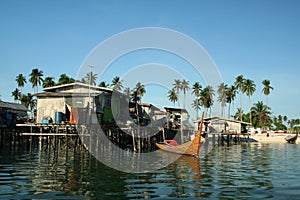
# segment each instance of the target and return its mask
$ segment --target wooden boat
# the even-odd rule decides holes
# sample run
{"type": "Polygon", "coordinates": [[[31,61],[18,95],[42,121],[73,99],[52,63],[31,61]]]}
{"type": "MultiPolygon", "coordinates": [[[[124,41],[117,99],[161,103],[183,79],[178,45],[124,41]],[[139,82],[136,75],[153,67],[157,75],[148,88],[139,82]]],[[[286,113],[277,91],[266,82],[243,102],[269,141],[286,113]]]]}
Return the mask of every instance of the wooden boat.
{"type": "Polygon", "coordinates": [[[293,135],[289,135],[285,137],[285,140],[289,143],[295,143],[297,139],[298,135],[298,131],[297,133],[293,135]]]}
{"type": "Polygon", "coordinates": [[[161,143],[155,143],[157,147],[161,149],[162,150],[173,153],[184,155],[194,156],[198,156],[200,150],[201,138],[202,129],[203,125],[203,121],[204,117],[202,113],[202,118],[199,130],[195,137],[192,141],[187,142],[180,145],[173,145],[165,141],[161,143]]]}

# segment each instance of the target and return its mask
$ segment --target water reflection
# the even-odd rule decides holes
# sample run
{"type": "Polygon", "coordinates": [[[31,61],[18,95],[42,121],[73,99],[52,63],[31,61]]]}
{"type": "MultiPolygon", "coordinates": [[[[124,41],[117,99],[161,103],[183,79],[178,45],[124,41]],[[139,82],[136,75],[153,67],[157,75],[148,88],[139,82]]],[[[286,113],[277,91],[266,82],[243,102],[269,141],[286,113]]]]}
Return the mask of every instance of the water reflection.
{"type": "MultiPolygon", "coordinates": [[[[126,186],[128,189],[127,196],[131,198],[152,198],[156,197],[171,198],[177,198],[198,197],[202,196],[203,190],[201,187],[201,179],[199,159],[194,157],[186,156],[181,156],[179,159],[167,167],[154,173],[148,174],[141,174],[137,175],[135,180],[131,178],[124,181],[128,184],[126,186]]],[[[173,156],[173,154],[169,153],[164,153],[160,152],[160,154],[166,158],[173,156]]]]}
{"type": "Polygon", "coordinates": [[[267,146],[262,146],[254,144],[244,144],[242,145],[237,145],[229,147],[222,146],[215,150],[213,155],[214,157],[212,160],[212,155],[203,160],[201,163],[204,169],[202,173],[202,177],[208,192],[212,196],[216,198],[228,198],[232,197],[241,198],[257,197],[262,198],[268,198],[272,197],[273,184],[272,183],[271,171],[272,171],[270,158],[271,156],[267,146]],[[259,194],[262,190],[261,196],[259,194]],[[267,193],[264,191],[271,191],[267,193]]]}
{"type": "MultiPolygon", "coordinates": [[[[183,156],[169,166],[151,173],[131,174],[118,171],[107,167],[90,155],[89,152],[83,149],[76,149],[68,147],[59,141],[55,146],[42,143],[29,149],[4,147],[1,150],[0,156],[1,160],[0,177],[0,183],[3,187],[0,188],[1,197],[6,197],[47,198],[59,198],[63,199],[67,198],[118,199],[128,199],[158,197],[171,197],[175,198],[197,196],[201,196],[203,192],[201,188],[201,180],[199,160],[193,157],[183,156]]],[[[173,159],[174,154],[165,154],[161,152],[156,155],[168,162],[173,159]]]]}
{"type": "MultiPolygon", "coordinates": [[[[166,167],[152,172],[135,174],[122,172],[109,168],[98,161],[87,151],[82,148],[72,148],[59,141],[55,146],[45,143],[28,147],[3,147],[0,151],[0,198],[29,199],[135,199],[149,198],[168,199],[180,198],[191,199],[198,197],[212,199],[223,199],[228,198],[232,199],[255,198],[284,198],[288,196],[296,198],[300,195],[299,171],[297,167],[300,157],[299,145],[260,144],[256,143],[230,146],[220,146],[215,149],[206,157],[202,159],[186,156],[182,156],[173,163],[166,167]]],[[[174,157],[169,153],[158,152],[156,155],[167,162],[174,157]]]]}

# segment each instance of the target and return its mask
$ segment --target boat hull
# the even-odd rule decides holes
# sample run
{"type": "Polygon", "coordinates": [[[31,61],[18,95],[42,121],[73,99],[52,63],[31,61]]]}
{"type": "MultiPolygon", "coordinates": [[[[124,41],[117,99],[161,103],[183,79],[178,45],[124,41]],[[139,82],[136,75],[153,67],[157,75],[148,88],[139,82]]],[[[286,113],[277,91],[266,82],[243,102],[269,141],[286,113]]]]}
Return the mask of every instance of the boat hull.
{"type": "Polygon", "coordinates": [[[173,146],[175,145],[170,145],[169,143],[165,142],[160,143],[156,143],[156,146],[162,150],[165,151],[177,154],[194,156],[198,156],[199,154],[200,148],[200,144],[204,141],[201,141],[202,135],[201,137],[203,125],[204,114],[203,112],[201,123],[198,132],[193,140],[179,145],[173,146]]]}
{"type": "MultiPolygon", "coordinates": [[[[177,154],[193,156],[198,156],[199,152],[199,146],[193,145],[191,140],[190,142],[188,142],[178,146],[171,146],[167,144],[163,143],[156,143],[156,146],[160,149],[164,151],[177,154]]],[[[200,142],[203,143],[203,141],[200,142]]]]}
{"type": "Polygon", "coordinates": [[[289,143],[296,143],[296,141],[298,137],[298,132],[297,134],[293,136],[294,135],[290,135],[286,137],[285,136],[285,140],[289,143]]]}

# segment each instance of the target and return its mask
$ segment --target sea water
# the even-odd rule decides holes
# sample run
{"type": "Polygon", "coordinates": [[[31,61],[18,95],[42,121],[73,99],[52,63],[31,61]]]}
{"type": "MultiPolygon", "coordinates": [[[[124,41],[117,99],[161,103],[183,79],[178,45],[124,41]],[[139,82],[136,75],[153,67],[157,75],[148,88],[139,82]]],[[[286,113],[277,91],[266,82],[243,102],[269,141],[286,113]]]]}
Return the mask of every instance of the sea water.
{"type": "Polygon", "coordinates": [[[258,198],[281,199],[300,199],[300,172],[299,168],[300,154],[300,145],[294,144],[263,144],[254,142],[227,146],[217,146],[205,157],[200,159],[187,156],[183,156],[165,168],[148,173],[131,174],[111,169],[95,159],[88,151],[66,147],[62,145],[58,147],[35,145],[28,147],[1,146],[0,151],[0,199],[145,199],[193,199],[197,198],[216,199],[251,199],[258,198]]]}

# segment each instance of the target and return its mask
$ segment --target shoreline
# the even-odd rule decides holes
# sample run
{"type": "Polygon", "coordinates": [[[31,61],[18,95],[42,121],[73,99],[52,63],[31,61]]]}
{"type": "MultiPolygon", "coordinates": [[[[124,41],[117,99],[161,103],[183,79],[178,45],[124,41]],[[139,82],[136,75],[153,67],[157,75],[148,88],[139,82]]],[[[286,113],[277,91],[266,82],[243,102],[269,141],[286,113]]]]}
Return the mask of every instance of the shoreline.
{"type": "MultiPolygon", "coordinates": [[[[289,143],[285,140],[285,137],[289,135],[290,134],[279,134],[273,133],[275,134],[269,134],[269,136],[266,135],[268,134],[252,134],[248,137],[250,138],[256,141],[256,142],[267,143],[289,143]]],[[[299,142],[297,139],[295,144],[298,144],[299,142]]]]}

